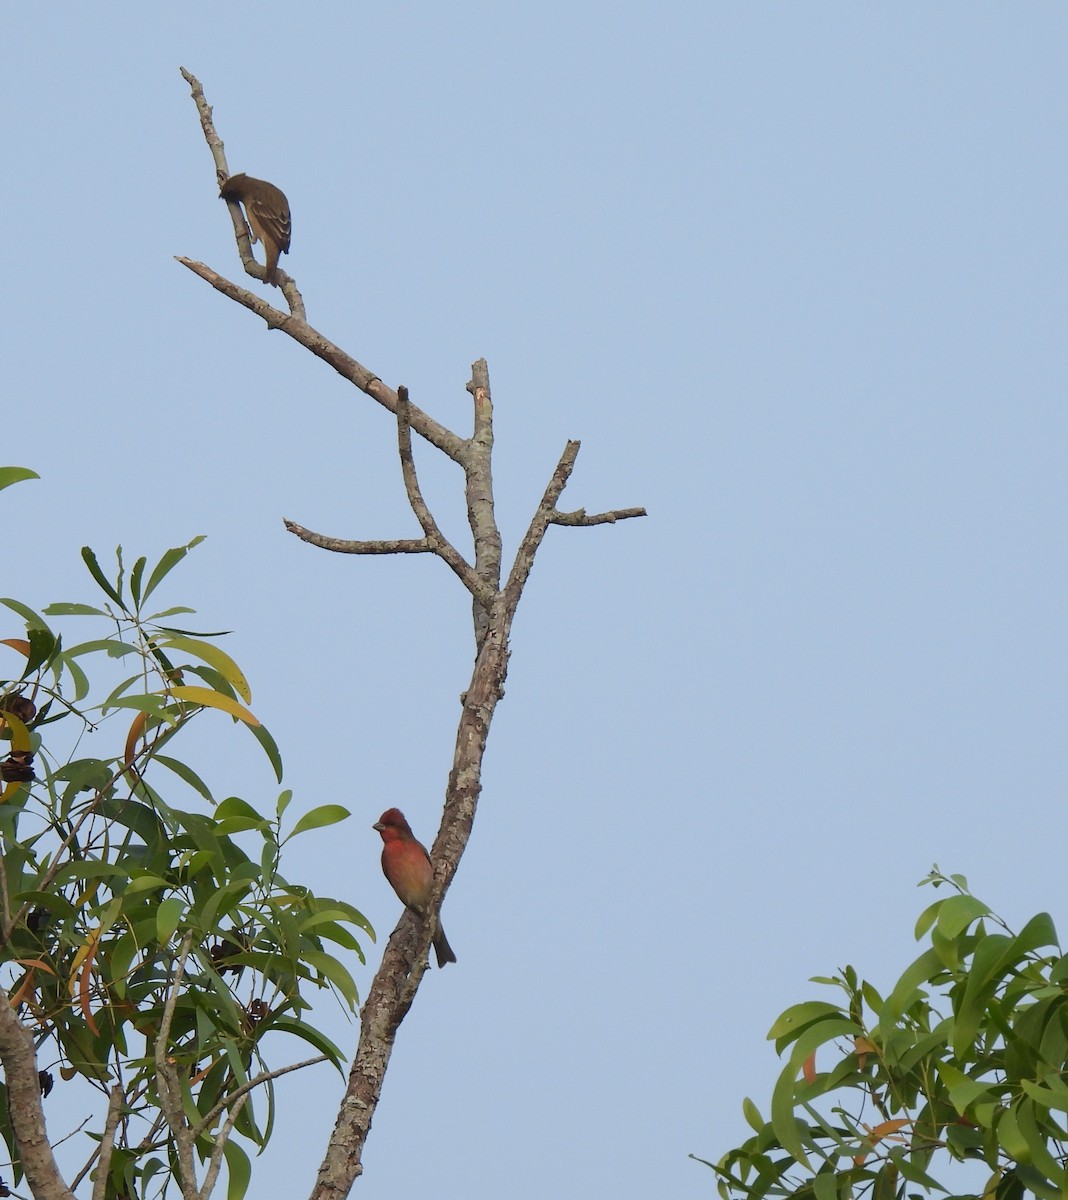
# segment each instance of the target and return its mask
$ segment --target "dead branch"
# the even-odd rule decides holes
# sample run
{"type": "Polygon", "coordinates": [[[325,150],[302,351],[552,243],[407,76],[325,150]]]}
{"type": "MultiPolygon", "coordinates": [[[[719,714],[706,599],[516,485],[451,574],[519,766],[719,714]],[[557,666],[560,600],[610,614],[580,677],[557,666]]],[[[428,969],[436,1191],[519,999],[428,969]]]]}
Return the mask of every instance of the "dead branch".
{"type": "MultiPolygon", "coordinates": [[[[585,527],[646,515],[643,508],[626,508],[589,516],[584,509],[562,513],[556,506],[573,470],[580,443],[568,442],[529,524],[502,589],[502,542],[495,514],[492,472],[493,410],[488,368],[483,358],[474,363],[468,389],[473,401],[472,433],[467,439],[451,431],[409,401],[406,388],[389,389],[380,378],[309,325],[293,307],[288,315],[194,259],[178,258],[180,262],[221,293],[255,313],[269,328],[281,330],[393,414],[397,422],[398,452],[407,498],[424,534],[420,539],[356,540],[330,537],[286,519],[286,528],[302,540],[321,549],[348,554],[433,554],[445,561],[472,596],[477,651],[472,676],[464,697],[440,826],[431,851],[435,883],[424,920],[406,911],[389,939],[361,1011],[360,1034],[345,1093],[312,1193],[312,1200],[343,1200],[362,1170],[362,1152],[378,1102],[397,1031],[413,1001],[426,968],[437,912],[468,842],[481,787],[481,767],[491,721],[506,678],[512,622],[535,557],[550,525],[585,527]],[[412,452],[412,430],[464,470],[468,522],[474,553],[472,562],[442,533],[422,494],[412,452]]],[[[219,140],[199,82],[182,70],[193,91],[205,137],[215,157],[217,171],[226,168],[219,140]]]]}

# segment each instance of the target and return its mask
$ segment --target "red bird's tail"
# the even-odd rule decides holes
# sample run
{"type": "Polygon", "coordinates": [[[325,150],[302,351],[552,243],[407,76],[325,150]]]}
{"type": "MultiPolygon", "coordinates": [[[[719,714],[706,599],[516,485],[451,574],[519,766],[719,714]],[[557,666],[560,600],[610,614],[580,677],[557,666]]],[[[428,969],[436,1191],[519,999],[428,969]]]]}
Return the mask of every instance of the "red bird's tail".
{"type": "Polygon", "coordinates": [[[451,947],[439,921],[433,941],[433,945],[435,952],[438,967],[442,969],[446,964],[457,962],[457,958],[451,947]]]}

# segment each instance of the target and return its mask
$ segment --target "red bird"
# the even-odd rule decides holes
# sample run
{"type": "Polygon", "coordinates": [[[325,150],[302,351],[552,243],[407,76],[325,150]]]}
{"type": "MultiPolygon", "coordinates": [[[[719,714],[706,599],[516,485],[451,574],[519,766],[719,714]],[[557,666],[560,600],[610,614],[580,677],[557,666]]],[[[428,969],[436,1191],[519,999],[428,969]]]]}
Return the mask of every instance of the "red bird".
{"type": "MultiPolygon", "coordinates": [[[[433,881],[433,871],[428,852],[414,836],[408,823],[399,808],[389,808],[372,827],[380,833],[384,844],[381,859],[383,874],[405,906],[421,916],[425,915],[433,881]]],[[[448,942],[439,919],[433,938],[433,944],[439,968],[457,959],[448,942]]]]}

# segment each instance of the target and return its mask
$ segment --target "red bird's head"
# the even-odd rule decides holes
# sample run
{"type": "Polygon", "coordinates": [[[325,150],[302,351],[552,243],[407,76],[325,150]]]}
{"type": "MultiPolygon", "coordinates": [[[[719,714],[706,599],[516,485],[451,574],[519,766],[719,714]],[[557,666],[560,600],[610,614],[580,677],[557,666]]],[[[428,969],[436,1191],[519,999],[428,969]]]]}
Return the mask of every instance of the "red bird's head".
{"type": "Polygon", "coordinates": [[[386,810],[372,828],[379,832],[384,841],[400,838],[409,838],[413,837],[411,829],[403,814],[399,809],[394,807],[386,810]]]}

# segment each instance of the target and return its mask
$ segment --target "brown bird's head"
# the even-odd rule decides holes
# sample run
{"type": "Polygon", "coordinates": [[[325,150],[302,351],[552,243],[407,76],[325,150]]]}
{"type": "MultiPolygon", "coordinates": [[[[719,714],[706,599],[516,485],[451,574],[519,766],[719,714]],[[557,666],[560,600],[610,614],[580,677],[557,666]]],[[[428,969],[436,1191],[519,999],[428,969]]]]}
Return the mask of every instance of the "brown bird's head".
{"type": "Polygon", "coordinates": [[[411,834],[411,829],[403,814],[399,809],[394,807],[386,810],[372,827],[385,837],[387,832],[397,832],[411,834]]]}
{"type": "Polygon", "coordinates": [[[228,177],[220,186],[220,197],[229,200],[241,200],[246,192],[248,185],[252,182],[246,174],[241,173],[228,177]]]}

